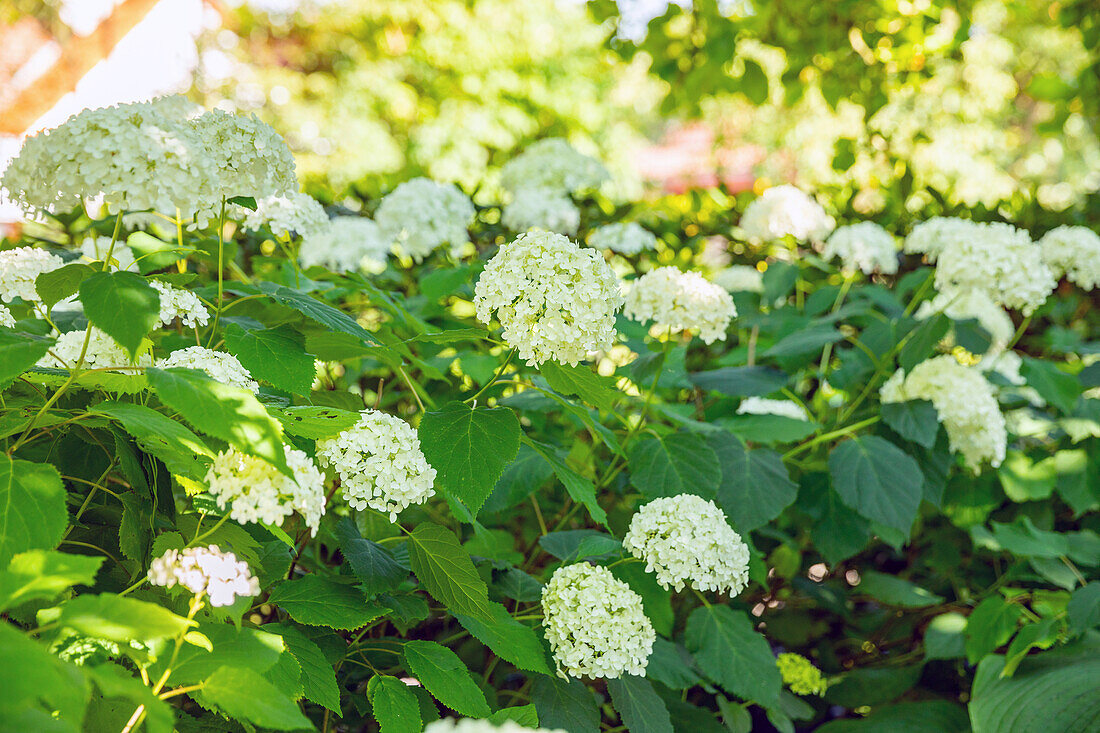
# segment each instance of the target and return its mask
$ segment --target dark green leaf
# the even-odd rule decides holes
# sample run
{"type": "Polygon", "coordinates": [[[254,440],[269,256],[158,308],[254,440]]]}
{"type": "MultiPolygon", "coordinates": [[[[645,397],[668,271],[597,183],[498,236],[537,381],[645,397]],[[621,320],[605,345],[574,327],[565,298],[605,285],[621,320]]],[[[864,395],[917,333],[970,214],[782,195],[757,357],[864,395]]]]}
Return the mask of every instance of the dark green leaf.
{"type": "Polygon", "coordinates": [[[262,629],[267,632],[277,634],[282,637],[287,649],[299,664],[301,671],[301,684],[306,698],[340,715],[340,693],[333,667],[326,659],[317,644],[306,636],[301,630],[289,623],[284,622],[276,624],[265,624],[262,629]]]}
{"type": "Polygon", "coordinates": [[[876,436],[861,436],[843,441],[831,451],[828,461],[834,487],[844,502],[865,517],[908,534],[915,518],[922,496],[922,476],[919,465],[910,457],[890,442],[876,436]]]}
{"type": "Polygon", "coordinates": [[[654,690],[652,685],[646,678],[627,675],[616,679],[608,680],[607,686],[613,705],[618,712],[621,720],[630,733],[674,733],[669,713],[664,703],[654,690]]]}
{"type": "Polygon", "coordinates": [[[431,595],[438,601],[444,604],[451,613],[470,616],[492,622],[492,612],[487,596],[487,587],[475,569],[469,556],[459,543],[454,534],[442,526],[430,523],[421,523],[409,536],[409,557],[413,572],[431,595]]]}
{"type": "Polygon", "coordinates": [[[645,438],[636,442],[630,451],[628,464],[631,472],[631,483],[648,499],[691,493],[710,500],[715,497],[721,478],[721,469],[716,455],[703,437],[695,433],[679,432],[666,436],[645,438]]]}
{"type": "Polygon", "coordinates": [[[1072,412],[1078,397],[1082,391],[1082,385],[1077,377],[1062,371],[1053,363],[1028,357],[1024,357],[1020,372],[1029,386],[1035,389],[1041,397],[1064,413],[1072,412]]]}
{"type": "Polygon", "coordinates": [[[797,487],[791,480],[779,454],[767,449],[750,449],[743,441],[728,434],[717,433],[710,436],[708,441],[718,457],[721,468],[721,480],[717,493],[717,501],[737,529],[744,533],[762,526],[779,515],[797,497],[797,487]]]}
{"type": "Polygon", "coordinates": [[[744,70],[740,78],[740,89],[754,105],[761,105],[767,102],[769,82],[766,74],[758,63],[748,59],[744,59],[744,70]]]}
{"type": "Polygon", "coordinates": [[[908,581],[879,572],[867,570],[861,573],[860,582],[856,589],[860,593],[866,594],[886,604],[895,606],[917,608],[935,605],[941,603],[944,599],[908,581]]]}
{"type": "Polygon", "coordinates": [[[547,664],[544,646],[533,629],[513,619],[502,604],[490,602],[492,622],[486,622],[478,618],[461,615],[455,616],[460,624],[476,638],[487,646],[498,656],[520,669],[549,675],[553,673],[547,664]]]}
{"type": "Polygon", "coordinates": [[[1100,624],[1100,581],[1093,581],[1074,591],[1067,605],[1067,612],[1071,631],[1078,634],[1082,633],[1100,624]]]}
{"type": "Polygon", "coordinates": [[[797,331],[783,338],[766,351],[762,356],[772,358],[778,358],[800,356],[821,351],[826,344],[831,344],[843,339],[843,334],[831,326],[816,326],[797,331]]]}
{"type": "Polygon", "coordinates": [[[710,371],[694,373],[690,375],[691,381],[701,389],[715,391],[726,395],[739,397],[768,395],[780,389],[788,382],[788,375],[774,368],[761,366],[742,366],[740,367],[726,367],[710,371]]]}
{"type": "Polygon", "coordinates": [[[862,705],[876,705],[895,700],[915,685],[920,677],[922,669],[921,665],[903,667],[885,667],[857,669],[844,675],[835,685],[830,686],[826,693],[826,701],[852,708],[862,705]]]}
{"type": "Polygon", "coordinates": [[[487,717],[490,713],[484,694],[470,676],[470,672],[454,652],[438,643],[430,641],[414,640],[404,644],[403,652],[408,668],[417,678],[441,703],[465,716],[481,718],[487,717]]]}
{"type": "Polygon", "coordinates": [[[902,437],[930,449],[935,443],[937,433],[939,429],[939,420],[938,415],[932,403],[924,400],[915,400],[906,402],[890,403],[883,403],[882,408],[882,417],[886,424],[902,437]]]}
{"type": "Polygon", "coordinates": [[[348,630],[357,629],[384,615],[389,609],[368,601],[362,591],[353,586],[326,579],[316,575],[308,575],[282,582],[271,591],[269,602],[282,608],[295,620],[302,624],[348,630]]]}
{"type": "Polygon", "coordinates": [[[998,596],[991,596],[982,601],[968,616],[965,634],[967,659],[972,664],[976,664],[984,657],[1009,640],[1015,631],[1018,619],[1024,614],[1018,605],[1009,603],[998,596]]]}
{"type": "Polygon", "coordinates": [[[133,356],[137,353],[144,337],[158,325],[160,310],[160,294],[139,274],[124,272],[101,272],[85,279],[79,286],[79,297],[89,322],[112,337],[133,356]]]}
{"type": "Polygon", "coordinates": [[[349,518],[344,518],[336,525],[334,532],[340,550],[365,592],[370,596],[394,590],[408,575],[408,571],[400,566],[391,553],[383,546],[362,538],[354,522],[349,518]]]}
{"type": "Polygon", "coordinates": [[[568,733],[597,733],[600,729],[600,712],[592,693],[581,681],[574,679],[563,679],[547,676],[534,677],[531,698],[538,712],[539,724],[543,728],[564,730],[568,733]]]}
{"type": "Polygon", "coordinates": [[[607,514],[598,504],[596,496],[596,488],[592,481],[582,476],[567,465],[563,459],[550,447],[530,440],[524,440],[524,443],[534,449],[552,468],[555,474],[565,487],[571,498],[578,503],[583,504],[594,521],[607,526],[607,514]]]}
{"type": "Polygon", "coordinates": [[[919,702],[905,702],[877,708],[864,718],[834,720],[816,729],[817,733],[971,733],[965,709],[948,701],[938,700],[919,702]]]}
{"type": "Polygon", "coordinates": [[[278,303],[296,310],[313,320],[333,330],[350,335],[370,345],[378,345],[378,341],[349,316],[327,304],[304,293],[272,282],[264,282],[259,285],[260,289],[278,303]]]}
{"type": "Polygon", "coordinates": [[[419,706],[415,695],[406,684],[392,676],[375,674],[368,680],[367,693],[373,710],[374,716],[380,727],[381,733],[420,733],[423,727],[419,706]]]}
{"type": "Polygon", "coordinates": [[[752,623],[744,612],[733,610],[726,606],[703,606],[695,609],[689,616],[685,633],[685,643],[705,673],[730,693],[765,706],[777,707],[782,681],[768,641],[753,629],[752,623]]]}

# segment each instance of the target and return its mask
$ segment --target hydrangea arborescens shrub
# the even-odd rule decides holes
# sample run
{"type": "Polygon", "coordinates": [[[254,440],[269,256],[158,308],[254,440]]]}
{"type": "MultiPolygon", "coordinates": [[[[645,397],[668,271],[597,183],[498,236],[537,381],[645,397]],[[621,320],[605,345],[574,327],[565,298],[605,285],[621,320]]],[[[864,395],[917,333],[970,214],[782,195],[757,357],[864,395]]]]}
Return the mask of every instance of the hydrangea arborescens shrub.
{"type": "Polygon", "coordinates": [[[679,730],[1084,730],[1098,727],[1095,708],[1100,427],[1097,393],[1094,230],[1060,227],[1048,231],[947,216],[925,222],[852,220],[792,187],[707,199],[719,209],[682,210],[678,196],[618,208],[596,204],[607,170],[558,139],[539,143],[505,167],[500,202],[422,178],[349,210],[299,191],[286,144],[257,121],[167,100],[86,112],[29,140],[3,177],[6,194],[40,218],[51,238],[5,241],[0,256],[0,635],[10,678],[0,691],[0,718],[14,730],[264,730],[664,732],[679,730]],[[630,223],[602,212],[630,210],[630,223]]]}

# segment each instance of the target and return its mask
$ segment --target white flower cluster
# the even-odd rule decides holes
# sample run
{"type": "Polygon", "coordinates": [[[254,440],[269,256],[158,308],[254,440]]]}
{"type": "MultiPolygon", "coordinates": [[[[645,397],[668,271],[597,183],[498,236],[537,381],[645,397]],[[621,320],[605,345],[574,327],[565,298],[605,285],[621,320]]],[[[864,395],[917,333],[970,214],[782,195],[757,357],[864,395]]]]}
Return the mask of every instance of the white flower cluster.
{"type": "Polygon", "coordinates": [[[939,294],[933,299],[922,302],[916,313],[917,318],[924,319],[941,312],[953,320],[958,321],[973,319],[990,334],[991,344],[985,353],[991,356],[1003,350],[1014,336],[1014,326],[1008,313],[991,299],[987,292],[980,290],[972,290],[965,292],[939,294]]]}
{"type": "Polygon", "coordinates": [[[324,226],[305,235],[298,254],[301,265],[306,268],[319,265],[336,272],[349,272],[361,269],[374,274],[382,272],[385,268],[389,253],[390,245],[377,223],[367,218],[355,216],[337,216],[324,226]]]}
{"type": "Polygon", "coordinates": [[[10,302],[17,296],[28,302],[36,302],[40,301],[35,284],[36,278],[41,274],[55,270],[64,265],[64,261],[59,257],[44,250],[27,246],[0,252],[0,301],[10,302]]]}
{"type": "Polygon", "coordinates": [[[671,497],[658,498],[643,506],[634,514],[623,542],[623,547],[635,557],[645,562],[647,572],[655,573],[657,581],[663,588],[673,587],[678,591],[683,590],[686,581],[694,589],[736,595],[748,585],[749,548],[728,523],[724,512],[712,502],[691,494],[682,494],[671,497]]]}
{"type": "Polygon", "coordinates": [[[284,195],[296,190],[295,160],[285,141],[275,130],[252,115],[235,115],[215,108],[191,120],[190,124],[206,149],[210,152],[215,173],[206,194],[219,203],[222,197],[284,195]]]}
{"type": "Polygon", "coordinates": [[[0,326],[7,327],[13,327],[16,322],[14,317],[10,310],[7,306],[0,304],[0,326]]]}
{"type": "Polygon", "coordinates": [[[300,450],[284,446],[287,463],[295,478],[286,476],[265,460],[241,452],[234,447],[220,453],[215,458],[205,477],[206,486],[222,509],[229,505],[231,518],[240,523],[261,522],[277,526],[282,524],[283,519],[296,511],[300,513],[314,534],[325,511],[325,498],[322,474],[308,456],[300,450]]]}
{"type": "Polygon", "coordinates": [[[608,249],[617,253],[630,256],[635,255],[643,251],[656,249],[657,243],[657,238],[654,234],[635,222],[627,223],[613,223],[602,226],[591,233],[588,242],[589,246],[599,249],[608,249]]]}
{"type": "MultiPolygon", "coordinates": [[[[99,329],[90,327],[91,334],[81,368],[85,370],[115,368],[119,371],[135,371],[134,367],[152,366],[152,357],[147,353],[139,354],[136,360],[131,358],[128,352],[111,337],[99,329]]],[[[43,367],[69,369],[75,368],[83,348],[87,330],[75,330],[61,334],[46,356],[39,360],[38,365],[43,367]]]]}
{"type": "Polygon", "coordinates": [[[566,733],[561,729],[529,728],[521,725],[511,720],[503,720],[498,723],[483,719],[461,718],[463,719],[443,718],[425,725],[424,733],[566,733]]]}
{"type": "Polygon", "coordinates": [[[766,190],[746,207],[740,221],[740,226],[750,241],[771,242],[791,235],[796,241],[822,241],[834,228],[835,222],[815,200],[792,185],[780,185],[766,190]]]}
{"type": "Polygon", "coordinates": [[[1091,290],[1100,285],[1100,235],[1083,226],[1061,226],[1050,231],[1040,239],[1038,244],[1043,258],[1057,278],[1064,276],[1084,289],[1091,290]]]}
{"type": "Polygon", "coordinates": [[[935,274],[935,285],[940,294],[952,294],[980,290],[986,292],[995,304],[1020,310],[1027,316],[1043,303],[1056,286],[1054,275],[1043,260],[1040,251],[1027,232],[1005,223],[976,224],[974,236],[964,238],[944,248],[939,254],[935,274]]]}
{"type": "Polygon", "coordinates": [[[736,410],[736,414],[751,414],[760,415],[767,414],[781,416],[808,422],[809,418],[804,408],[793,401],[787,400],[770,399],[759,397],[748,397],[743,399],[736,410]]]}
{"type": "Polygon", "coordinates": [[[884,403],[900,402],[919,399],[931,401],[947,433],[952,450],[961,453],[968,467],[977,473],[981,464],[987,462],[997,468],[1005,457],[1007,437],[1005,420],[1000,410],[992,387],[979,370],[961,365],[952,355],[941,355],[919,363],[908,374],[899,369],[881,388],[881,398],[884,403]]]}
{"type": "Polygon", "coordinates": [[[924,254],[930,262],[934,262],[944,250],[978,236],[979,225],[975,222],[952,217],[933,217],[915,225],[904,241],[904,252],[908,254],[924,254]]]}
{"type": "Polygon", "coordinates": [[[542,592],[543,621],[545,632],[559,670],[574,677],[617,678],[624,674],[644,676],[656,634],[644,611],[641,597],[605,568],[582,563],[557,568],[542,592]]]}
{"type": "Polygon", "coordinates": [[[515,194],[524,189],[538,189],[563,195],[596,188],[611,178],[609,172],[598,160],[579,152],[563,138],[546,138],[529,145],[523,152],[506,163],[501,169],[501,183],[505,189],[515,194]]]}
{"type": "Polygon", "coordinates": [[[502,214],[502,223],[507,229],[517,232],[524,232],[530,230],[541,230],[570,235],[575,234],[580,224],[580,211],[567,195],[540,188],[527,188],[516,191],[511,202],[504,207],[502,214]]]}
{"type": "Polygon", "coordinates": [[[545,232],[530,232],[501,247],[487,264],[476,285],[474,301],[478,319],[488,325],[494,312],[503,329],[503,337],[530,366],[551,360],[575,365],[593,351],[611,348],[615,334],[615,313],[623,303],[616,277],[599,252],[580,247],[564,236],[545,232]]]}
{"type": "Polygon", "coordinates": [[[196,295],[190,291],[172,286],[168,283],[151,278],[147,283],[159,292],[160,306],[159,320],[162,325],[168,325],[178,317],[186,328],[194,328],[199,325],[205,326],[209,319],[209,312],[196,295]]]}
{"type": "Polygon", "coordinates": [[[725,289],[708,281],[697,272],[683,271],[671,266],[653,270],[634,281],[625,299],[624,315],[638,322],[653,321],[657,329],[678,332],[690,330],[697,331],[705,343],[709,344],[716,340],[724,340],[731,320],[738,314],[730,294],[725,289]]]}
{"type": "Polygon", "coordinates": [[[193,346],[174,351],[165,358],[158,361],[158,368],[166,369],[176,367],[200,370],[216,381],[221,383],[246,389],[257,394],[260,386],[235,356],[225,352],[214,351],[200,346],[193,346]]]}
{"type": "Polygon", "coordinates": [[[265,223],[276,237],[288,237],[294,233],[305,237],[328,226],[329,219],[320,203],[307,194],[298,192],[290,192],[284,195],[274,196],[257,199],[257,207],[255,211],[242,210],[236,214],[243,217],[243,228],[257,232],[265,223]]]}
{"type": "Polygon", "coordinates": [[[853,273],[858,269],[865,274],[877,273],[894,274],[898,271],[898,247],[893,236],[882,227],[874,222],[865,221],[854,224],[840,227],[831,234],[825,244],[822,255],[826,260],[840,258],[843,271],[853,273]]]}
{"type": "Polygon", "coordinates": [[[339,476],[344,499],[355,509],[361,510],[369,506],[390,516],[391,521],[396,522],[398,513],[410,505],[423,503],[434,494],[433,485],[437,473],[424,457],[416,431],[406,422],[396,417],[374,410],[364,410],[358,423],[334,438],[317,441],[316,449],[317,457],[322,466],[333,468],[339,476]]]}
{"type": "Polygon", "coordinates": [[[404,182],[383,198],[375,214],[375,219],[383,234],[406,255],[419,262],[441,245],[460,245],[469,241],[468,228],[474,219],[476,211],[470,199],[453,184],[440,183],[421,177],[404,182]]]}
{"type": "Polygon", "coordinates": [[[140,271],[131,248],[124,241],[116,241],[112,250],[111,243],[111,237],[104,236],[86,238],[81,244],[82,259],[91,262],[100,262],[104,260],[110,251],[112,261],[109,264],[112,269],[135,272],[140,271]]]}
{"type": "Polygon", "coordinates": [[[260,595],[259,581],[251,572],[246,562],[238,561],[234,553],[221,551],[215,544],[207,547],[196,547],[179,550],[171,549],[150,563],[148,578],[152,585],[170,588],[179,584],[196,595],[207,594],[211,605],[216,607],[231,606],[238,597],[250,597],[260,595]]]}
{"type": "Polygon", "coordinates": [[[762,293],[764,289],[763,280],[763,274],[754,267],[741,265],[728,266],[714,274],[711,281],[730,292],[743,292],[762,293]]]}

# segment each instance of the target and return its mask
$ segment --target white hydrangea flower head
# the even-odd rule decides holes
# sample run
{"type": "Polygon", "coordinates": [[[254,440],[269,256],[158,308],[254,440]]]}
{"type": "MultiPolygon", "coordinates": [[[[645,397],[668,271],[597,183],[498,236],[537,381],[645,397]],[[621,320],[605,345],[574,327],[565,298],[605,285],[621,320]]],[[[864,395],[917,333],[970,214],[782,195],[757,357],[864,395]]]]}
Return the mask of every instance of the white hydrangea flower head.
{"type": "Polygon", "coordinates": [[[205,547],[192,547],[181,550],[171,549],[150,563],[148,578],[152,585],[171,588],[178,584],[196,595],[207,594],[211,606],[220,607],[232,605],[237,597],[254,597],[260,594],[259,580],[251,574],[248,564],[238,560],[233,553],[222,551],[216,544],[205,547]]]}
{"type": "Polygon", "coordinates": [[[463,719],[443,718],[425,725],[424,733],[566,733],[562,729],[528,728],[510,720],[503,720],[498,723],[483,719],[461,718],[463,719]]]}
{"type": "Polygon", "coordinates": [[[983,290],[998,305],[1016,309],[1028,316],[1041,305],[1056,286],[1054,275],[1043,260],[1040,251],[1027,232],[1008,224],[989,223],[977,225],[976,235],[957,242],[942,250],[938,258],[935,274],[935,286],[941,294],[965,293],[971,290],[983,290]]]}
{"type": "Polygon", "coordinates": [[[504,207],[501,220],[504,226],[511,231],[520,232],[531,230],[541,230],[570,235],[575,234],[580,225],[580,211],[568,196],[548,189],[536,188],[525,188],[516,192],[511,202],[504,207]]]}
{"type": "Polygon", "coordinates": [[[147,283],[159,292],[160,306],[159,320],[162,325],[168,325],[178,317],[186,328],[194,328],[199,325],[205,326],[209,320],[209,312],[198,297],[191,291],[176,287],[166,282],[150,278],[147,283]]]}
{"type": "Polygon", "coordinates": [[[442,245],[459,246],[469,241],[468,228],[475,218],[476,212],[472,202],[457,186],[420,177],[404,182],[383,198],[375,214],[375,219],[383,234],[405,254],[418,263],[442,245]]]}
{"type": "Polygon", "coordinates": [[[928,400],[933,404],[949,438],[951,450],[960,453],[968,467],[976,473],[982,464],[987,462],[994,467],[999,466],[1005,457],[1007,438],[1005,418],[1001,412],[992,386],[978,368],[962,366],[952,355],[942,355],[920,362],[907,374],[900,369],[881,387],[881,397],[884,404],[914,400],[928,400]]]}
{"type": "Polygon", "coordinates": [[[714,274],[711,281],[732,293],[743,292],[761,293],[764,291],[763,274],[754,267],[742,265],[728,266],[714,274]]]}
{"type": "Polygon", "coordinates": [[[378,511],[389,514],[391,521],[396,522],[398,513],[413,504],[422,504],[435,493],[433,489],[436,472],[428,463],[422,451],[417,433],[407,422],[376,410],[363,410],[358,423],[334,438],[319,440],[316,445],[317,457],[322,466],[333,468],[340,478],[343,497],[354,509],[361,510],[369,506],[378,511]]]}
{"type": "Polygon", "coordinates": [[[664,588],[672,587],[681,592],[686,584],[699,591],[713,591],[737,596],[748,584],[749,549],[737,532],[728,524],[724,512],[712,502],[691,494],[682,494],[677,496],[658,498],[641,507],[633,516],[623,542],[624,548],[636,558],[645,562],[647,571],[655,574],[657,582],[664,588]]]}
{"type": "Polygon", "coordinates": [[[35,282],[39,275],[62,267],[65,263],[61,258],[42,249],[26,246],[0,252],[0,301],[10,302],[17,296],[28,302],[39,302],[40,298],[37,292],[35,282]]]}
{"type": "Polygon", "coordinates": [[[26,138],[22,149],[3,174],[2,185],[26,210],[76,207],[86,199],[101,198],[110,213],[151,210],[174,213],[178,207],[187,216],[211,210],[208,191],[216,179],[216,165],[188,123],[171,105],[160,102],[141,102],[80,111],[58,127],[26,138]]]}
{"type": "Polygon", "coordinates": [[[1015,328],[1011,319],[1005,309],[994,302],[986,291],[978,290],[971,290],[964,292],[940,294],[930,300],[922,302],[916,313],[917,319],[925,319],[937,313],[942,313],[955,321],[974,319],[990,334],[991,342],[989,349],[985,353],[992,356],[1005,348],[1015,333],[1015,328]]]}
{"type": "Polygon", "coordinates": [[[112,260],[109,264],[112,270],[139,272],[139,268],[132,251],[125,241],[115,241],[113,250],[111,246],[111,237],[107,236],[87,237],[82,243],[80,249],[83,260],[87,262],[102,262],[110,251],[112,260]]]}
{"type": "Polygon", "coordinates": [[[199,346],[193,346],[174,351],[165,358],[158,361],[157,366],[163,369],[176,367],[194,369],[204,372],[211,378],[221,383],[249,390],[258,394],[259,386],[248,371],[233,354],[216,351],[199,346]]]}
{"type": "Polygon", "coordinates": [[[306,193],[290,192],[284,195],[272,196],[257,200],[257,207],[255,211],[244,209],[237,213],[243,216],[243,227],[248,230],[257,231],[266,224],[275,236],[287,237],[294,233],[304,237],[324,228],[328,225],[329,219],[320,203],[306,193]]]}
{"type": "Polygon", "coordinates": [[[563,138],[547,138],[532,143],[523,152],[506,163],[501,170],[501,182],[503,187],[514,194],[525,188],[539,188],[565,195],[584,190],[597,188],[610,178],[610,173],[599,161],[578,151],[563,138]]]}
{"type": "Polygon", "coordinates": [[[792,185],[781,185],[767,189],[747,206],[741,218],[740,225],[749,241],[770,242],[789,236],[800,242],[813,241],[823,241],[834,228],[835,220],[811,197],[792,185]]]}
{"type": "Polygon", "coordinates": [[[894,274],[898,271],[898,246],[893,236],[882,227],[874,222],[866,221],[840,227],[831,234],[825,244],[822,255],[826,260],[840,258],[844,272],[854,273],[857,269],[865,274],[877,273],[894,274]]]}
{"type": "Polygon", "coordinates": [[[770,414],[805,421],[809,420],[806,410],[800,405],[790,400],[770,399],[752,396],[744,398],[736,409],[736,414],[750,414],[759,415],[770,414]]]}
{"type": "Polygon", "coordinates": [[[502,246],[487,264],[476,285],[474,302],[478,319],[488,325],[494,312],[503,329],[503,338],[531,366],[548,360],[574,365],[586,358],[589,352],[610,349],[615,338],[615,313],[623,303],[617,278],[600,253],[590,248],[582,248],[562,235],[545,232],[529,232],[502,246]]]}
{"type": "Polygon", "coordinates": [[[1038,244],[1043,258],[1053,272],[1056,278],[1065,277],[1085,290],[1091,290],[1100,285],[1100,235],[1083,226],[1061,226],[1050,231],[1040,239],[1038,244]]]}
{"type": "Polygon", "coordinates": [[[263,459],[243,453],[232,447],[216,456],[205,477],[208,490],[216,500],[220,508],[230,507],[230,517],[241,524],[260,522],[277,526],[282,525],[283,519],[296,511],[301,514],[313,534],[317,531],[321,517],[325,512],[324,478],[307,453],[284,445],[287,464],[295,478],[289,478],[263,459]]]}
{"type": "Polygon", "coordinates": [[[698,273],[669,266],[656,269],[644,275],[633,282],[625,299],[624,316],[640,322],[652,321],[659,330],[669,329],[673,332],[696,331],[707,345],[717,340],[724,340],[731,321],[737,314],[732,298],[725,289],[707,280],[698,273]]]}
{"type": "Polygon", "coordinates": [[[214,109],[191,119],[189,123],[206,150],[217,171],[206,193],[220,205],[220,199],[241,196],[259,199],[271,196],[280,196],[297,191],[298,184],[295,172],[295,160],[285,141],[275,130],[252,115],[237,115],[214,109]]]}
{"type": "Polygon", "coordinates": [[[612,223],[600,227],[591,233],[588,242],[589,246],[598,249],[607,249],[628,256],[636,255],[643,251],[656,249],[658,238],[651,232],[635,222],[627,223],[612,223]]]}
{"type": "Polygon", "coordinates": [[[1,303],[0,304],[0,326],[7,327],[14,327],[16,322],[14,317],[9,308],[1,303]]]}
{"type": "Polygon", "coordinates": [[[557,568],[542,592],[542,601],[544,630],[560,674],[566,676],[616,679],[624,674],[644,676],[656,634],[644,611],[641,597],[605,568],[582,563],[557,568]]]}
{"type": "Polygon", "coordinates": [[[353,216],[339,216],[334,218],[325,226],[312,232],[304,237],[298,256],[302,267],[306,268],[319,265],[336,272],[352,272],[360,269],[375,274],[382,272],[385,268],[390,248],[390,242],[376,222],[363,217],[353,216]]]}
{"type": "Polygon", "coordinates": [[[924,254],[930,262],[935,262],[943,250],[975,237],[979,228],[978,223],[971,220],[937,216],[916,224],[904,241],[903,251],[908,254],[924,254]]]}
{"type": "MultiPolygon", "coordinates": [[[[152,366],[152,357],[147,353],[139,353],[136,359],[132,359],[126,349],[111,337],[99,329],[91,327],[91,332],[81,369],[105,369],[112,368],[118,371],[133,373],[143,367],[152,366]]],[[[50,368],[75,369],[84,345],[87,330],[75,330],[61,334],[46,356],[39,360],[38,365],[50,368]]]]}

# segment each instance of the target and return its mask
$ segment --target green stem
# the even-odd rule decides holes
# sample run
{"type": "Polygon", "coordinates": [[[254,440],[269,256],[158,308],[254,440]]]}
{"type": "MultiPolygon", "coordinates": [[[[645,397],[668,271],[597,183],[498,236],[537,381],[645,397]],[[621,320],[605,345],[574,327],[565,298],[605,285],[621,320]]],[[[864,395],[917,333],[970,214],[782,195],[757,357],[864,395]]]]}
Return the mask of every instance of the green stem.
{"type": "Polygon", "coordinates": [[[468,403],[474,402],[495,383],[502,376],[504,371],[510,363],[518,351],[514,347],[508,354],[505,360],[496,371],[490,380],[477,392],[472,396],[462,401],[468,403]]]}
{"type": "Polygon", "coordinates": [[[223,308],[224,296],[224,233],[226,206],[226,200],[223,195],[218,227],[218,277],[217,308],[215,312],[215,318],[211,328],[210,337],[208,341],[208,349],[213,341],[217,332],[218,325],[223,308]]]}
{"type": "Polygon", "coordinates": [[[862,428],[877,423],[882,417],[876,416],[864,420],[818,436],[801,445],[795,447],[781,457],[786,460],[816,445],[834,438],[845,436],[862,428]]]}

